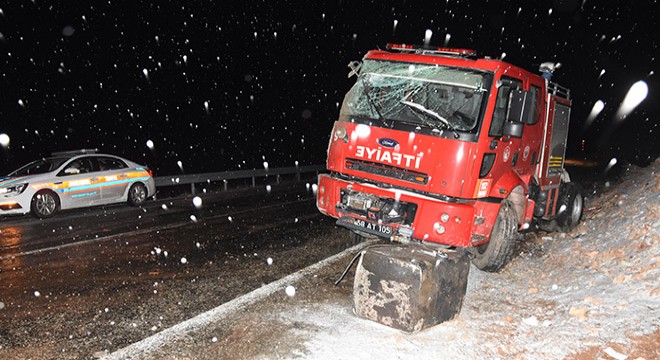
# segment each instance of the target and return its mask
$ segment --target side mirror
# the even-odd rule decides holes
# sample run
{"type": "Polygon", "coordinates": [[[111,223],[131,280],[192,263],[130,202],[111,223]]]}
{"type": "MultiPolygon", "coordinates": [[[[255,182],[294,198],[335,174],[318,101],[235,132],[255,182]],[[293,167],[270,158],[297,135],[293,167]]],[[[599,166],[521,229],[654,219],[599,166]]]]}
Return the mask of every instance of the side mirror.
{"type": "Polygon", "coordinates": [[[506,118],[506,122],[523,122],[523,116],[525,108],[527,96],[527,92],[522,90],[515,89],[510,91],[508,108],[506,118]]]}
{"type": "Polygon", "coordinates": [[[503,135],[518,138],[522,137],[524,125],[522,122],[514,122],[506,121],[504,125],[503,131],[503,135]]]}
{"type": "Polygon", "coordinates": [[[516,89],[511,91],[509,99],[509,106],[507,112],[506,121],[515,122],[524,122],[532,124],[535,123],[534,118],[535,102],[536,100],[532,93],[528,91],[518,90],[516,89]]]}
{"type": "Polygon", "coordinates": [[[362,62],[358,61],[351,61],[348,65],[348,66],[351,70],[348,74],[348,78],[352,77],[354,75],[358,75],[362,65],[362,62]]]}

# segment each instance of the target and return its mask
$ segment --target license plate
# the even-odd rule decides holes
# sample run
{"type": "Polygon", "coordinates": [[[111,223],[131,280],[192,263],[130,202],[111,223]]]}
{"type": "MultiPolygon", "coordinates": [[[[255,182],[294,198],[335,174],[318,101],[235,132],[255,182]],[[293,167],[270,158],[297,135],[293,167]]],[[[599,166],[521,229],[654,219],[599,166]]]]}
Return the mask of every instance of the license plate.
{"type": "Polygon", "coordinates": [[[382,225],[383,224],[369,222],[361,219],[353,218],[352,221],[353,225],[360,227],[367,230],[371,230],[370,233],[374,233],[375,232],[381,234],[384,236],[389,238],[393,234],[393,230],[392,226],[382,225]]]}

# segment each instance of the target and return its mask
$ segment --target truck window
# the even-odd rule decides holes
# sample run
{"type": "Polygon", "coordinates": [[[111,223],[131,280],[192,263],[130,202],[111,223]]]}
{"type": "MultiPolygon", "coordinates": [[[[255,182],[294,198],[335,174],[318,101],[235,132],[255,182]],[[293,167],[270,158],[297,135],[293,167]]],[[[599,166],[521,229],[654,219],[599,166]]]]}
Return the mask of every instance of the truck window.
{"type": "Polygon", "coordinates": [[[502,77],[503,82],[501,84],[498,89],[496,102],[489,131],[489,136],[497,137],[501,136],[508,107],[509,101],[509,96],[512,89],[517,89],[521,87],[521,82],[516,79],[508,77],[502,77]]]}
{"type": "Polygon", "coordinates": [[[531,85],[529,94],[534,100],[531,108],[526,110],[525,117],[525,124],[533,125],[537,123],[539,119],[541,106],[540,105],[540,88],[534,85],[531,85]]]}
{"type": "Polygon", "coordinates": [[[431,129],[450,129],[461,132],[476,132],[482,116],[482,104],[488,97],[488,89],[491,83],[492,74],[468,69],[434,65],[385,61],[365,60],[358,79],[344,99],[340,113],[340,118],[363,117],[377,119],[382,116],[384,121],[392,123],[401,122],[431,129]]]}

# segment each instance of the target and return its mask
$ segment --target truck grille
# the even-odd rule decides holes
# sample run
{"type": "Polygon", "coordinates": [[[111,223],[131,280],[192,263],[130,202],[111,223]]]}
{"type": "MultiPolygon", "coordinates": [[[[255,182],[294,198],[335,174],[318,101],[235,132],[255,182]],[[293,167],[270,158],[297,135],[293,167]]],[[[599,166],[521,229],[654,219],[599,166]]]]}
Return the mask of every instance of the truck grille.
{"type": "Polygon", "coordinates": [[[387,165],[353,159],[346,159],[345,164],[345,168],[377,175],[387,177],[419,184],[427,184],[428,180],[428,175],[422,173],[387,165]]]}

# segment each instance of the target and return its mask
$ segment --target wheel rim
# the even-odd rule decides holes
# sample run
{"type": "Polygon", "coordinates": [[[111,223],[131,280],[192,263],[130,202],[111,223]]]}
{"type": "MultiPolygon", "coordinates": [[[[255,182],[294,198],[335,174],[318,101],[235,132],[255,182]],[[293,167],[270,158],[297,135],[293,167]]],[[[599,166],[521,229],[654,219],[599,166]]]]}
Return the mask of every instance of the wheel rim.
{"type": "Polygon", "coordinates": [[[146,192],[143,186],[135,185],[137,186],[134,186],[132,191],[131,194],[131,198],[134,203],[139,203],[143,202],[146,197],[146,192]]]}
{"type": "Polygon", "coordinates": [[[51,195],[47,194],[39,194],[37,196],[36,207],[39,214],[45,215],[49,215],[54,212],[56,208],[56,204],[55,200],[51,195]]]}
{"type": "Polygon", "coordinates": [[[582,211],[583,201],[581,194],[577,194],[574,200],[572,209],[571,214],[571,218],[572,224],[576,224],[579,220],[582,211]]]}

